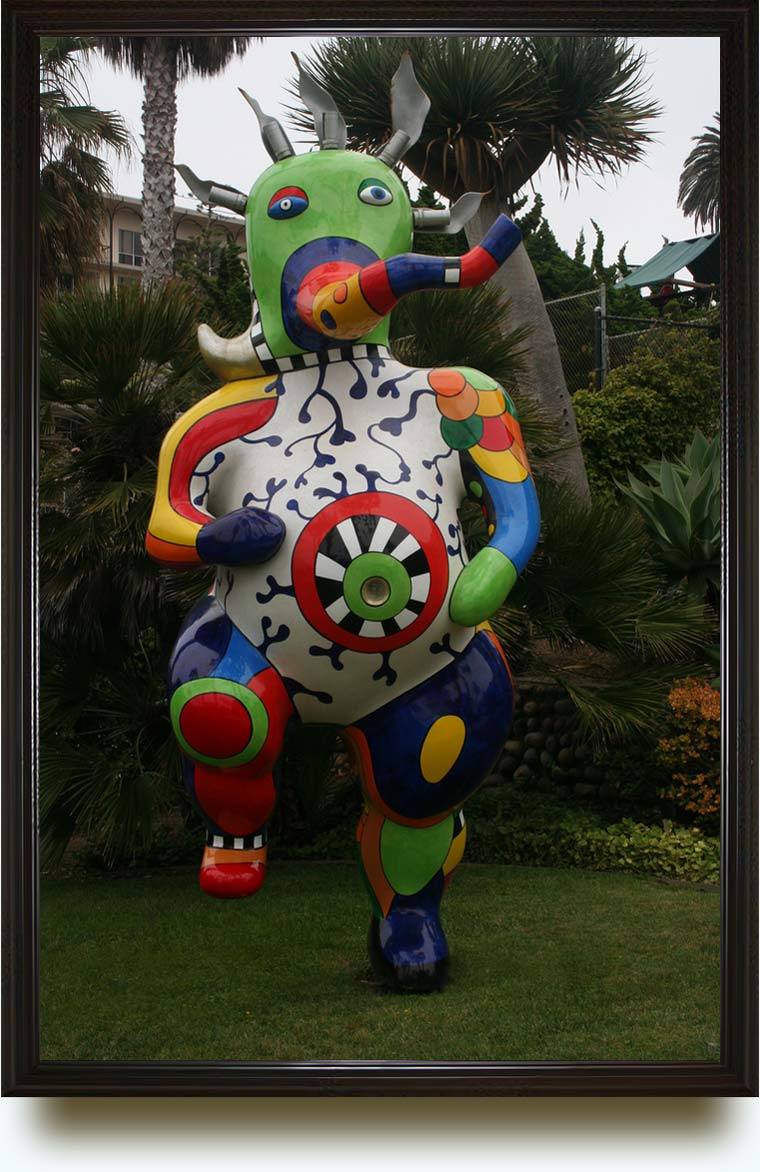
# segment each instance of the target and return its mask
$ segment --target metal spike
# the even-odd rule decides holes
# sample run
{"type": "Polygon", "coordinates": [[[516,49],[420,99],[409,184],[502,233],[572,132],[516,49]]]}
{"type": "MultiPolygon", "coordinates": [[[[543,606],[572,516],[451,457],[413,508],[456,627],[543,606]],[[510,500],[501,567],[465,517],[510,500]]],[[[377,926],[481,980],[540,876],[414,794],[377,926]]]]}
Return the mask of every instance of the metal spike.
{"type": "Polygon", "coordinates": [[[294,155],[295,151],[280,123],[274,117],[265,114],[257,101],[240,87],[239,91],[254,111],[257,117],[261,133],[262,141],[270,157],[275,162],[294,155]]]}
{"type": "Polygon", "coordinates": [[[175,165],[175,168],[191,191],[201,203],[223,207],[244,217],[248,198],[242,192],[230,187],[199,179],[187,165],[175,165]]]}
{"type": "Polygon", "coordinates": [[[312,114],[321,149],[345,150],[347,139],[346,124],[331,95],[303,69],[297,54],[291,53],[299,72],[299,96],[312,114]]]}
{"type": "Polygon", "coordinates": [[[417,208],[413,209],[413,222],[415,230],[433,233],[456,234],[462,229],[477,212],[485,193],[468,192],[461,196],[450,209],[425,209],[417,208]]]}
{"type": "Polygon", "coordinates": [[[417,81],[409,52],[405,50],[391,84],[392,135],[390,140],[376,156],[389,166],[394,168],[408,148],[416,143],[420,136],[431,102],[417,81]]]}

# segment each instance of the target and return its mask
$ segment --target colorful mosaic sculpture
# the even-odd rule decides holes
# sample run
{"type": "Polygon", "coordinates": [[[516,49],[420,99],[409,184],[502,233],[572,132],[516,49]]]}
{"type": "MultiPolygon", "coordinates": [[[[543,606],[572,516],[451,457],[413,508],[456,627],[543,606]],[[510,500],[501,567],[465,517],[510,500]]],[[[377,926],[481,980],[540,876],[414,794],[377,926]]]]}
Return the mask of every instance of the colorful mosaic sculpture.
{"type": "Polygon", "coordinates": [[[466,288],[485,282],[520,242],[519,229],[502,214],[479,245],[459,258],[409,254],[413,229],[456,232],[479,206],[480,196],[466,195],[449,211],[414,210],[394,166],[420,134],[429,104],[405,55],[393,82],[393,134],[378,156],[345,151],[346,127],[330,96],[301,71],[301,97],[313,113],[321,150],[296,157],[281,126],[249,97],[273,162],[247,196],[179,169],[198,197],[245,215],[253,299],[252,325],[238,338],[226,341],[201,325],[198,344],[224,385],[177,420],[163,443],[147,548],[156,561],[172,567],[216,566],[215,585],[190,614],[178,638],[170,668],[171,720],[185,758],[187,785],[209,829],[199,884],[210,895],[234,899],[257,892],[265,877],[267,827],[276,799],[276,769],[290,721],[336,726],[352,752],[365,800],[357,835],[360,861],[372,898],[370,954],[374,969],[394,988],[438,988],[446,979],[448,951],[439,916],[440,897],[465,848],[463,804],[489,772],[509,731],[512,691],[508,665],[487,621],[505,599],[538,540],[539,511],[519,426],[509,395],[489,376],[471,368],[417,369],[404,366],[388,350],[388,313],[412,290],[466,288]],[[489,544],[468,562],[457,512],[466,495],[481,503],[488,520],[489,544]]]}

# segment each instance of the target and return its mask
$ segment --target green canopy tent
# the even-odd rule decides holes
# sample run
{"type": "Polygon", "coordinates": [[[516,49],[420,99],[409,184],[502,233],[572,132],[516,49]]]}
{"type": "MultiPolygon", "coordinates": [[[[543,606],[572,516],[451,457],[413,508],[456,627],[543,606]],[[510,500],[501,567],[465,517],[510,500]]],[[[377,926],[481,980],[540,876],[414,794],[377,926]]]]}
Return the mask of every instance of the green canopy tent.
{"type": "Polygon", "coordinates": [[[692,275],[695,283],[703,285],[718,285],[720,277],[720,232],[709,236],[694,238],[686,241],[666,243],[651,259],[614,284],[614,288],[640,288],[646,286],[657,287],[668,281],[672,281],[675,273],[686,267],[692,275]]]}

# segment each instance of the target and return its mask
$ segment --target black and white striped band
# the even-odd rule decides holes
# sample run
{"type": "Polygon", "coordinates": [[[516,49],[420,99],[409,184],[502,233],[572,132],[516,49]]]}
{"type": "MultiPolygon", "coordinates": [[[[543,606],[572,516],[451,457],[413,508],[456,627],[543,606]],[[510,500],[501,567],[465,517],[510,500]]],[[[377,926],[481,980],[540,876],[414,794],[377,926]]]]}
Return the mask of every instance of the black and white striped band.
{"type": "Polygon", "coordinates": [[[246,850],[261,849],[266,845],[268,838],[267,830],[258,833],[245,836],[220,835],[208,832],[206,839],[206,845],[213,848],[229,850],[246,850]]]}
{"type": "Polygon", "coordinates": [[[273,374],[321,366],[331,363],[350,359],[367,358],[391,359],[391,354],[387,347],[371,343],[366,343],[331,347],[323,351],[278,357],[274,357],[265,340],[261,323],[258,303],[254,301],[251,342],[266,374],[273,374]]]}

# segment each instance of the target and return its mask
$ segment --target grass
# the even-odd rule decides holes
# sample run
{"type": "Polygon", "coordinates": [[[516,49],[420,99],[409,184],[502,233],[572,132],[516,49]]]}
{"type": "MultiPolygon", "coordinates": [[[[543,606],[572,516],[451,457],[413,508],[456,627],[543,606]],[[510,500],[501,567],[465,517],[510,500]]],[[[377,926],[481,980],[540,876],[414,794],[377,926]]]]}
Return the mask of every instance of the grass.
{"type": "Polygon", "coordinates": [[[321,1060],[334,1059],[711,1061],[719,1058],[719,899],[717,891],[633,876],[486,865],[463,866],[445,899],[443,918],[452,952],[451,983],[442,994],[402,996],[381,992],[368,969],[364,944],[369,908],[355,867],[344,864],[280,863],[273,867],[262,894],[245,903],[214,901],[200,894],[193,875],[119,879],[43,879],[41,911],[41,1052],[44,1060],[321,1060]]]}

